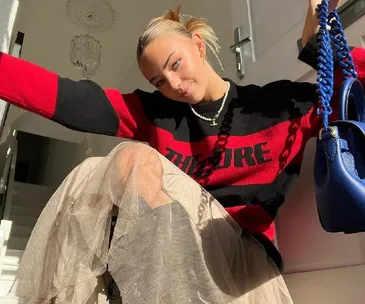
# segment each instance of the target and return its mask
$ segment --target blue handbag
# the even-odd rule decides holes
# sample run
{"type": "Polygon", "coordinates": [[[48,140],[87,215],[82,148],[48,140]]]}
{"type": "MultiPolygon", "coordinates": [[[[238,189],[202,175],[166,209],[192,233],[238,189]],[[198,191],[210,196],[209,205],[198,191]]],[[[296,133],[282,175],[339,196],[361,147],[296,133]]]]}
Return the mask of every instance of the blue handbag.
{"type": "Polygon", "coordinates": [[[319,97],[319,107],[316,113],[321,117],[323,126],[319,134],[316,151],[314,167],[314,187],[319,216],[322,227],[329,232],[357,233],[365,231],[365,101],[363,88],[357,77],[355,68],[339,17],[336,11],[328,13],[328,0],[323,0],[317,9],[319,16],[320,29],[318,35],[318,45],[319,45],[317,89],[319,97]],[[344,80],[338,93],[338,119],[329,123],[329,117],[332,113],[330,102],[333,94],[334,70],[334,51],[340,60],[344,80]]]}

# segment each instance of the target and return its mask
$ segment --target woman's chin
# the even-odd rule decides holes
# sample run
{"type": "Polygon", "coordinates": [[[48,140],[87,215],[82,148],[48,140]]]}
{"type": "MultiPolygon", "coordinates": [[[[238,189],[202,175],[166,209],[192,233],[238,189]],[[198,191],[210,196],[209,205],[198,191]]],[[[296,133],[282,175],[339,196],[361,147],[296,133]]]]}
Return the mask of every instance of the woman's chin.
{"type": "Polygon", "coordinates": [[[186,97],[185,100],[185,102],[190,103],[188,104],[194,105],[200,103],[204,98],[204,94],[191,94],[191,95],[186,97]]]}
{"type": "Polygon", "coordinates": [[[193,105],[198,104],[201,100],[202,99],[195,98],[192,96],[183,96],[179,98],[176,98],[175,100],[193,105]]]}

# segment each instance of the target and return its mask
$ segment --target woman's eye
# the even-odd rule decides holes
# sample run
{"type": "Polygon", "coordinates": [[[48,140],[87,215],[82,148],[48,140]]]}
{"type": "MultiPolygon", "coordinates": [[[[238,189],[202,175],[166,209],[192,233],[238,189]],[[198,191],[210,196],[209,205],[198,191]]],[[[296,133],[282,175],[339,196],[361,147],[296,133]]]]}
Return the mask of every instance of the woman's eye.
{"type": "Polygon", "coordinates": [[[156,83],[156,87],[159,87],[163,85],[164,81],[165,80],[161,80],[156,83]]]}
{"type": "Polygon", "coordinates": [[[172,69],[175,70],[177,69],[180,63],[181,58],[180,60],[179,58],[179,60],[175,61],[172,66],[172,69]]]}

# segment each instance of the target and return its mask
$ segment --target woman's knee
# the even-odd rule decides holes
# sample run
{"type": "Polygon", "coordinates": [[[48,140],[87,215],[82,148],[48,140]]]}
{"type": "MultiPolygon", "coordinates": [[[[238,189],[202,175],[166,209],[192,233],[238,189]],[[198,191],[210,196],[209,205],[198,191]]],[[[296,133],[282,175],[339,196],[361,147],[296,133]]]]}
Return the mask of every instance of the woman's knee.
{"type": "Polygon", "coordinates": [[[128,143],[123,145],[122,145],[115,155],[115,161],[119,169],[123,170],[127,167],[136,166],[141,167],[138,169],[144,170],[146,165],[157,165],[161,166],[160,163],[158,153],[156,150],[145,144],[141,143],[128,143]]]}
{"type": "Polygon", "coordinates": [[[138,143],[130,143],[124,146],[123,146],[116,152],[115,159],[117,169],[122,183],[129,183],[129,188],[133,187],[139,196],[144,198],[147,203],[153,208],[170,203],[171,199],[165,192],[163,188],[163,169],[159,155],[157,151],[147,145],[138,143]]]}

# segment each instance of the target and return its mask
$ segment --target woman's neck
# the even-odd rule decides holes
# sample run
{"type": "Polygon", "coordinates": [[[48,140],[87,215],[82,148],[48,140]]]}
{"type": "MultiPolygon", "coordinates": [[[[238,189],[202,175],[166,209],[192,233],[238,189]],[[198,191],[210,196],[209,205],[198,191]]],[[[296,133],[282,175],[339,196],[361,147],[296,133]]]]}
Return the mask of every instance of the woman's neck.
{"type": "Polygon", "coordinates": [[[227,84],[225,80],[224,80],[210,67],[208,68],[210,69],[209,73],[207,89],[205,94],[203,102],[209,102],[217,100],[223,97],[226,92],[227,88],[227,84]]]}

